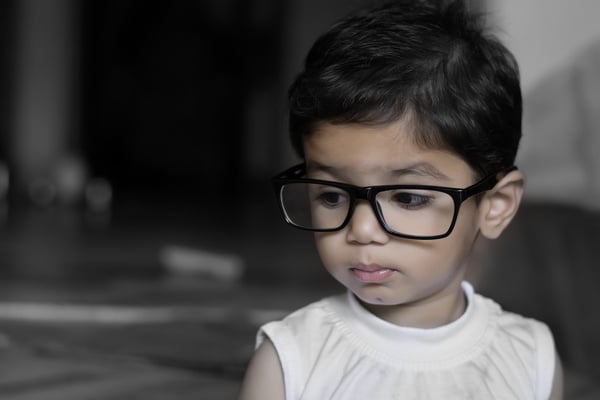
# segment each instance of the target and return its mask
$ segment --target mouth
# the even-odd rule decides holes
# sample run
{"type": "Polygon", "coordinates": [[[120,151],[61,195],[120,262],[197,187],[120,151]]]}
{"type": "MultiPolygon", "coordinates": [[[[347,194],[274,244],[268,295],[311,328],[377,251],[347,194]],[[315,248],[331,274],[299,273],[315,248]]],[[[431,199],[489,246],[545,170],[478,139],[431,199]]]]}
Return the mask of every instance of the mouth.
{"type": "Polygon", "coordinates": [[[396,272],[392,269],[375,264],[371,264],[367,265],[363,264],[358,264],[350,268],[350,270],[355,278],[359,281],[365,283],[379,283],[387,280],[396,272]]]}

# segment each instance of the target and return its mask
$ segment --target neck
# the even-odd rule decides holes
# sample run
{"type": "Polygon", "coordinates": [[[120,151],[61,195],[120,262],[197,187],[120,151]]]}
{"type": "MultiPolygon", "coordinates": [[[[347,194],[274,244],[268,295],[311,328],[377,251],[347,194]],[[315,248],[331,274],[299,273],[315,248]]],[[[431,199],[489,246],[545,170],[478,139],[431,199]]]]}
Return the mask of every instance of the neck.
{"type": "Polygon", "coordinates": [[[378,317],[386,321],[399,326],[419,328],[434,328],[449,324],[462,316],[466,309],[467,305],[467,299],[459,283],[455,290],[445,290],[425,298],[402,304],[394,305],[375,305],[365,303],[358,299],[365,308],[378,317]]]}

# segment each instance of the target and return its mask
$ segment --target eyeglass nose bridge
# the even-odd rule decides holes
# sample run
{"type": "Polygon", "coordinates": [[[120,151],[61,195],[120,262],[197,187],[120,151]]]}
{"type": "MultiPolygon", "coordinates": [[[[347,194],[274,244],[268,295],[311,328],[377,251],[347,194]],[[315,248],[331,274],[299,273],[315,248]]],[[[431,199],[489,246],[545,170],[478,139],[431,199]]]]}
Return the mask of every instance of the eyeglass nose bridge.
{"type": "Polygon", "coordinates": [[[377,220],[380,225],[385,231],[390,232],[390,229],[387,225],[383,217],[383,213],[379,204],[376,200],[377,191],[372,187],[354,187],[351,192],[352,196],[352,200],[344,226],[348,224],[351,220],[354,214],[356,206],[357,200],[364,200],[370,205],[373,212],[377,220]]]}
{"type": "Polygon", "coordinates": [[[354,188],[354,195],[355,199],[359,199],[369,201],[367,202],[372,202],[372,199],[374,199],[374,192],[372,187],[364,187],[358,188],[354,188]]]}

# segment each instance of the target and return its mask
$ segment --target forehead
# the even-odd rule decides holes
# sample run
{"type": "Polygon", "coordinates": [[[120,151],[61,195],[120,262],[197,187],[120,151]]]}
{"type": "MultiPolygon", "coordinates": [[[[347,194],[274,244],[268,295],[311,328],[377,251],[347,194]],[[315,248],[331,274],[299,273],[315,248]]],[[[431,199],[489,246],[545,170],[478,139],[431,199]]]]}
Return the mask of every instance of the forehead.
{"type": "Polygon", "coordinates": [[[348,180],[375,180],[385,183],[400,174],[421,176],[428,183],[461,184],[469,184],[475,175],[473,171],[461,157],[445,149],[427,148],[415,142],[415,132],[410,123],[404,120],[400,120],[384,125],[345,124],[322,123],[304,140],[304,154],[309,174],[317,170],[321,173],[328,173],[333,176],[324,177],[348,180]]]}

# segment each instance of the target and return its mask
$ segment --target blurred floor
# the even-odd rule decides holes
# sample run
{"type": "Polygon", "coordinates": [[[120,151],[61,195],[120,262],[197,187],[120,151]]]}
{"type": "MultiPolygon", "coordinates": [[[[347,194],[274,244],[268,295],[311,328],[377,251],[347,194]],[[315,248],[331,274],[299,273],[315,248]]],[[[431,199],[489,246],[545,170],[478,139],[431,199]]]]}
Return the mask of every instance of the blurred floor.
{"type": "Polygon", "coordinates": [[[252,349],[256,330],[260,324],[330,292],[333,284],[320,269],[308,234],[287,229],[280,221],[268,202],[254,201],[242,211],[235,212],[212,206],[166,202],[142,207],[134,202],[115,208],[110,216],[86,215],[80,210],[13,210],[4,221],[0,235],[0,399],[233,399],[252,349]],[[183,251],[183,258],[164,259],[165,249],[183,251]],[[218,271],[241,266],[242,276],[218,271]]]}

